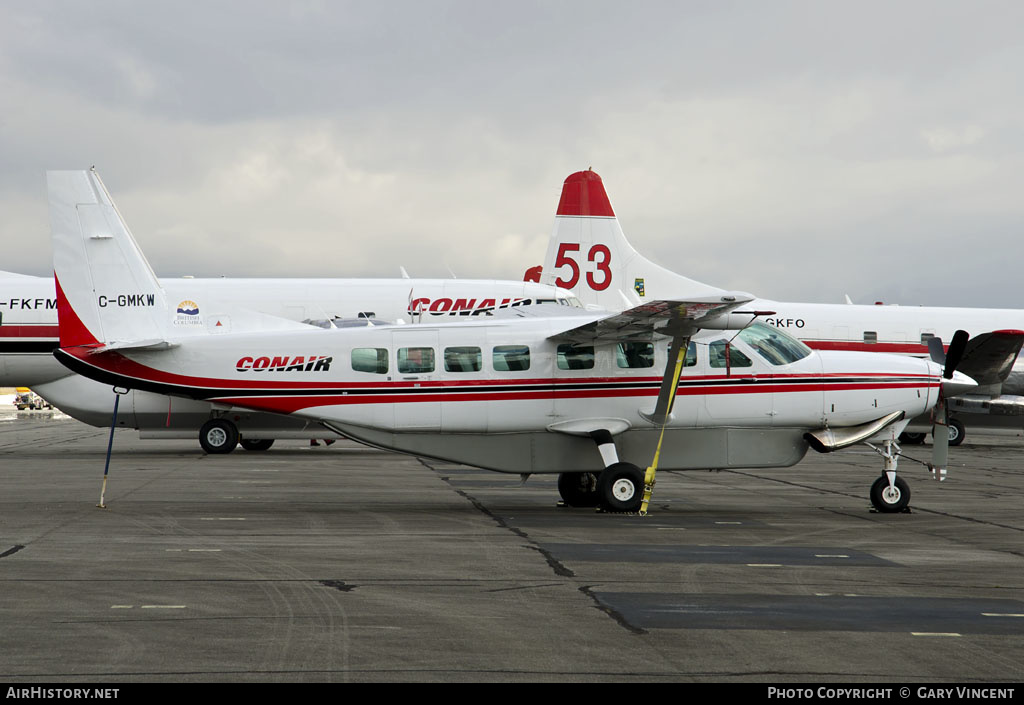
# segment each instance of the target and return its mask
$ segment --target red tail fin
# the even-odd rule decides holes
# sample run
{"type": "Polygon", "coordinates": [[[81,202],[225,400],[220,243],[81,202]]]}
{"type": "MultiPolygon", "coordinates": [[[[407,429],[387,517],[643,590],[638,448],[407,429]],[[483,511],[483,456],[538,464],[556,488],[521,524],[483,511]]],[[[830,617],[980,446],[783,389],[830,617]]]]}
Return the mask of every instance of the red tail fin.
{"type": "Polygon", "coordinates": [[[561,197],[556,214],[560,216],[586,216],[615,217],[614,213],[600,177],[595,171],[589,170],[577,172],[567,177],[563,185],[561,197]]]}

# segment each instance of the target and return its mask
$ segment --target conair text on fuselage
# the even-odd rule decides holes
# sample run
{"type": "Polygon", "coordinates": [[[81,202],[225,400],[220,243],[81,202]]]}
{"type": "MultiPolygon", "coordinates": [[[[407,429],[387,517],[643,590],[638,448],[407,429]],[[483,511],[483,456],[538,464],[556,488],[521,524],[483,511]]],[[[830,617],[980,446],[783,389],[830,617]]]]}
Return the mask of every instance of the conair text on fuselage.
{"type": "Polygon", "coordinates": [[[299,356],[286,356],[267,356],[255,357],[247,356],[237,360],[236,367],[237,372],[316,372],[329,371],[333,357],[323,355],[299,356]]]}

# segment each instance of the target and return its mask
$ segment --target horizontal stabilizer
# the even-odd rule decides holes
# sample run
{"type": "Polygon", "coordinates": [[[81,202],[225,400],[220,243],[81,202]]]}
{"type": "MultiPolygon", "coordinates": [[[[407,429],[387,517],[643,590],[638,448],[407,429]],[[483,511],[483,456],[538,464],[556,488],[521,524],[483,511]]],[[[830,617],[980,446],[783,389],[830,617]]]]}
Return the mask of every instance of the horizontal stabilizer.
{"type": "Polygon", "coordinates": [[[123,342],[115,343],[101,347],[89,349],[89,355],[117,351],[125,351],[148,350],[154,351],[171,349],[179,346],[181,344],[163,340],[144,340],[146,341],[123,342]]]}

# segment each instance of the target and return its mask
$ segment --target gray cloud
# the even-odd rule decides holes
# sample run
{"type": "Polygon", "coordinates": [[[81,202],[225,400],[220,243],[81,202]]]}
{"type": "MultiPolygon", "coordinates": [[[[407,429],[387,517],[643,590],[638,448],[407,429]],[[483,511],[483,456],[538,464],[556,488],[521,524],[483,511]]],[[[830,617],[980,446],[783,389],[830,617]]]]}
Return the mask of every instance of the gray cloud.
{"type": "Polygon", "coordinates": [[[50,269],[44,170],[97,166],[156,270],[167,275],[393,276],[401,264],[416,274],[520,278],[525,268],[540,262],[563,178],[590,165],[602,175],[624,227],[638,249],[695,278],[780,299],[886,301],[919,304],[1024,306],[1014,286],[1024,212],[1015,185],[1021,171],[1024,47],[1017,36],[1024,9],[1015,3],[613,2],[516,3],[165,2],[88,4],[47,1],[0,7],[0,238],[4,269],[44,275],[50,269]]]}

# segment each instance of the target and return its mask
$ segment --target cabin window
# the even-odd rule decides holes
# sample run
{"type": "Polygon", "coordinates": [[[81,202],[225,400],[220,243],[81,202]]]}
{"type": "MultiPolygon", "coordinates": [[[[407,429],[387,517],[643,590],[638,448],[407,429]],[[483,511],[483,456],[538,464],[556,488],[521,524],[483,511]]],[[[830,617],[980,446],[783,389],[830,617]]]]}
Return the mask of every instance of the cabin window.
{"type": "Polygon", "coordinates": [[[922,345],[927,345],[930,339],[935,337],[934,333],[924,332],[926,333],[921,333],[920,340],[922,345]]]}
{"type": "MultiPolygon", "coordinates": [[[[695,342],[691,341],[688,346],[684,362],[684,367],[692,367],[696,366],[698,361],[697,346],[695,342]]],[[[671,354],[671,342],[665,348],[667,354],[671,354]]],[[[674,359],[668,358],[668,364],[674,366],[675,362],[674,359]]]]}
{"type": "Polygon", "coordinates": [[[449,347],[444,349],[444,360],[445,370],[449,372],[479,372],[482,368],[482,358],[481,347],[449,347]]]}
{"type": "Polygon", "coordinates": [[[594,366],[594,347],[572,344],[563,344],[558,346],[557,351],[557,365],[559,369],[566,370],[571,370],[592,369],[594,366]]]}
{"type": "Polygon", "coordinates": [[[877,343],[877,331],[864,331],[863,336],[863,343],[877,343]]]}
{"type": "Polygon", "coordinates": [[[684,364],[685,367],[692,367],[697,365],[698,358],[697,357],[697,344],[691,341],[688,346],[684,364]]]}
{"type": "Polygon", "coordinates": [[[626,342],[617,344],[616,351],[616,363],[619,368],[627,368],[631,369],[644,368],[649,368],[654,366],[654,348],[653,344],[644,342],[626,342]]]}
{"type": "Polygon", "coordinates": [[[398,369],[400,373],[417,374],[433,372],[435,368],[435,352],[433,348],[425,347],[411,347],[409,348],[399,348],[398,353],[398,369]]]}
{"type": "Polygon", "coordinates": [[[709,363],[712,368],[740,368],[752,366],[752,361],[742,352],[725,340],[719,340],[709,344],[709,363]],[[727,350],[728,352],[728,363],[727,360],[727,350]]]}
{"type": "Polygon", "coordinates": [[[379,374],[386,374],[389,368],[388,351],[386,348],[354,348],[351,353],[351,361],[352,369],[355,371],[379,374]]]}
{"type": "Polygon", "coordinates": [[[494,346],[492,353],[492,360],[494,371],[522,371],[529,370],[530,366],[530,351],[528,346],[522,345],[506,345],[502,346],[494,346]]]}

